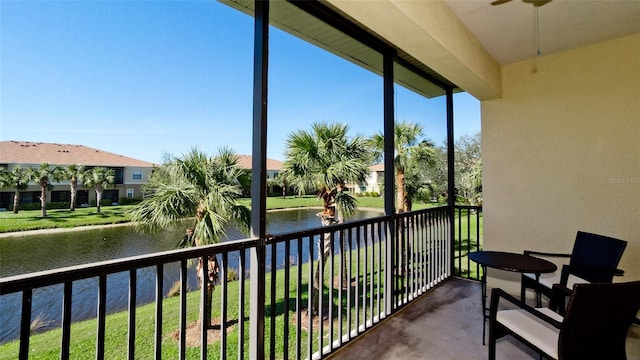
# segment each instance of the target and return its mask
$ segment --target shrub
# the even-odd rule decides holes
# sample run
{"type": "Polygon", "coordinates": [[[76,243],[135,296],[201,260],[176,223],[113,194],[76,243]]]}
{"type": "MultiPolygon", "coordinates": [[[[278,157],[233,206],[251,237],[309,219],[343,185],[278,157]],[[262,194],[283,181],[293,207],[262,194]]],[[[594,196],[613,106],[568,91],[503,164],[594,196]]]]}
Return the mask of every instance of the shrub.
{"type": "MultiPolygon", "coordinates": [[[[101,206],[109,206],[112,204],[112,200],[110,199],[102,199],[101,202],[101,206]]],[[[91,200],[90,203],[91,208],[96,206],[96,200],[91,200]]]]}
{"type": "Polygon", "coordinates": [[[131,205],[140,203],[142,200],[142,198],[131,198],[121,197],[119,200],[119,204],[122,205],[131,205]]]}

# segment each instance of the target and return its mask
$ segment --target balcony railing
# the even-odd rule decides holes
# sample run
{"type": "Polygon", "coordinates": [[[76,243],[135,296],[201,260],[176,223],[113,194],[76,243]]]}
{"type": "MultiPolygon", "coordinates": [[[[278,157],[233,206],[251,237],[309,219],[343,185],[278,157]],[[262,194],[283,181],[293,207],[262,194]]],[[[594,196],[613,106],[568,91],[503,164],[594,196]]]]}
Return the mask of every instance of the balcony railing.
{"type": "Polygon", "coordinates": [[[0,301],[10,294],[21,294],[20,332],[19,347],[11,357],[28,359],[30,350],[32,306],[42,287],[60,286],[62,301],[60,332],[57,350],[61,359],[86,357],[100,359],[107,357],[130,358],[222,358],[249,358],[249,346],[264,346],[264,357],[289,359],[322,358],[344,345],[454,273],[467,277],[478,278],[471,270],[465,253],[478,247],[480,212],[467,207],[457,208],[457,241],[450,241],[451,215],[447,206],[431,209],[340,224],[312,230],[273,236],[263,240],[248,239],[182,250],[178,250],[10,277],[0,279],[0,301]],[[94,350],[75,355],[71,310],[73,306],[74,282],[96,278],[96,324],[94,350]],[[188,292],[189,277],[194,278],[193,264],[200,259],[205,263],[209,256],[216,256],[221,267],[220,281],[213,293],[212,308],[204,311],[207,285],[203,283],[198,292],[188,292]],[[139,318],[136,300],[139,272],[155,270],[155,297],[153,319],[139,318]],[[107,312],[109,297],[109,279],[113,276],[127,276],[128,282],[127,311],[118,320],[107,312]],[[168,285],[164,283],[164,271],[177,268],[180,274],[178,298],[166,298],[168,285]],[[118,340],[108,334],[111,323],[126,318],[128,333],[118,340]],[[265,276],[264,291],[253,291],[259,284],[257,279],[248,278],[250,266],[263,266],[265,276]],[[264,316],[263,326],[250,326],[250,308],[258,306],[264,316]],[[249,253],[256,250],[265,257],[251,265],[249,253]],[[322,244],[326,244],[327,254],[326,263],[317,259],[322,244]],[[466,224],[474,224],[475,230],[460,230],[466,216],[466,224]],[[142,342],[154,343],[152,347],[139,349],[142,342]],[[203,314],[204,321],[195,322],[198,313],[203,314]],[[313,281],[319,270],[321,281],[313,281]],[[250,293],[265,294],[252,299],[250,293]],[[189,335],[190,330],[196,334],[196,339],[189,335]]]}
{"type": "Polygon", "coordinates": [[[478,264],[471,262],[468,256],[468,253],[482,249],[482,232],[483,228],[482,223],[482,207],[474,206],[455,206],[454,211],[455,233],[454,235],[455,239],[453,252],[454,262],[454,276],[477,280],[481,279],[481,269],[478,264]]]}

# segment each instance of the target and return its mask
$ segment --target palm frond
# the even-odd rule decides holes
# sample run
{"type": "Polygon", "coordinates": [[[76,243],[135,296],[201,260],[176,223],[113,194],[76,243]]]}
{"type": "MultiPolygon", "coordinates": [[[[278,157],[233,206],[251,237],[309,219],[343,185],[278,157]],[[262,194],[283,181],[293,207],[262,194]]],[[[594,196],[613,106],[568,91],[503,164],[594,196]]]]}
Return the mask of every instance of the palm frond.
{"type": "Polygon", "coordinates": [[[343,216],[347,217],[353,215],[357,209],[357,200],[348,193],[343,191],[338,191],[335,198],[336,208],[336,212],[341,212],[343,216]]]}

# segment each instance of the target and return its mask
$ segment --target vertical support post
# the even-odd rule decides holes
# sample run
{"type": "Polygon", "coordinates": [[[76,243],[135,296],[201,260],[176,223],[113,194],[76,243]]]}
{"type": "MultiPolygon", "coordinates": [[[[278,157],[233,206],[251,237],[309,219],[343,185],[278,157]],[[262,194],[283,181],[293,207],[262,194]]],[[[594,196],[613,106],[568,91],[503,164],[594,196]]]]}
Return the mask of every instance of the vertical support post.
{"type": "Polygon", "coordinates": [[[447,175],[448,195],[449,231],[449,257],[448,276],[454,273],[454,268],[455,264],[454,257],[455,235],[455,178],[454,137],[454,125],[453,102],[453,88],[447,88],[446,93],[447,132],[447,175]]]}
{"type": "Polygon", "coordinates": [[[388,317],[393,312],[395,288],[393,279],[395,271],[394,256],[394,247],[396,232],[393,216],[395,212],[394,199],[394,92],[394,63],[395,51],[388,50],[383,55],[383,77],[384,109],[384,166],[385,170],[384,175],[384,199],[385,215],[391,218],[387,223],[385,258],[385,312],[388,317]]]}
{"type": "Polygon", "coordinates": [[[254,35],[253,125],[252,176],[251,194],[252,198],[251,223],[251,237],[259,239],[259,244],[250,250],[250,359],[264,359],[265,327],[265,269],[266,201],[266,153],[267,131],[267,97],[268,65],[268,52],[269,0],[255,0],[254,35]]]}

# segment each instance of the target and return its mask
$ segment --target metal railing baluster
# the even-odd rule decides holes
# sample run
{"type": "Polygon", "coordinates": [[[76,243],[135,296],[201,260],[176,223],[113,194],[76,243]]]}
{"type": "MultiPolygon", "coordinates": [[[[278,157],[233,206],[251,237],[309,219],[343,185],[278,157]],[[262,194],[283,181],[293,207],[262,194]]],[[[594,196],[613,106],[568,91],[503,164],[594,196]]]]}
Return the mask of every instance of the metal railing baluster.
{"type": "Polygon", "coordinates": [[[219,277],[219,281],[221,285],[221,291],[220,298],[221,296],[220,333],[220,359],[226,359],[227,347],[227,338],[228,316],[228,271],[229,267],[228,260],[228,253],[222,253],[222,273],[219,277]]]}
{"type": "Polygon", "coordinates": [[[245,319],[244,321],[245,313],[245,299],[246,293],[245,284],[246,262],[246,253],[244,249],[239,249],[239,268],[238,272],[239,290],[238,317],[238,359],[244,359],[244,349],[245,319]]]}
{"type": "Polygon", "coordinates": [[[199,259],[202,265],[200,271],[201,284],[200,295],[200,312],[201,316],[200,331],[200,360],[206,360],[208,356],[207,352],[208,336],[208,330],[211,324],[211,310],[208,304],[208,255],[204,255],[199,259]]]}
{"type": "Polygon", "coordinates": [[[163,264],[158,264],[156,267],[156,317],[155,330],[154,337],[155,349],[154,353],[156,359],[161,359],[162,355],[162,330],[163,308],[163,302],[164,270],[163,264]]]}
{"type": "Polygon", "coordinates": [[[291,240],[287,240],[284,244],[284,288],[284,318],[283,339],[283,358],[288,360],[289,356],[289,317],[290,283],[290,271],[291,261],[290,257],[291,255],[290,250],[291,244],[291,240]]]}
{"type": "Polygon", "coordinates": [[[270,251],[270,277],[271,281],[270,286],[270,330],[272,335],[269,343],[270,347],[269,349],[270,359],[275,359],[275,350],[276,346],[275,342],[276,326],[276,269],[277,265],[276,260],[277,248],[276,250],[277,242],[272,242],[269,247],[270,251]]]}
{"type": "Polygon", "coordinates": [[[180,304],[179,335],[179,359],[182,360],[186,359],[186,334],[187,312],[187,259],[180,260],[180,304]]]}
{"type": "Polygon", "coordinates": [[[71,319],[72,297],[72,293],[73,283],[70,281],[64,281],[63,300],[62,323],[61,350],[60,359],[63,360],[69,359],[70,353],[70,339],[71,319]]]}
{"type": "Polygon", "coordinates": [[[302,323],[301,319],[302,313],[302,269],[303,265],[302,252],[302,237],[298,236],[296,240],[297,240],[297,275],[296,298],[296,359],[302,359],[302,345],[301,341],[302,329],[302,323]]]}
{"type": "Polygon", "coordinates": [[[96,359],[100,360],[104,359],[105,343],[104,344],[105,336],[105,327],[106,323],[105,319],[106,315],[106,292],[107,278],[104,274],[99,276],[98,302],[97,303],[97,328],[96,351],[96,359]]]}
{"type": "Polygon", "coordinates": [[[19,359],[24,360],[28,359],[29,353],[30,327],[31,322],[32,300],[32,290],[33,289],[29,288],[22,291],[21,323],[20,334],[19,359]]]}
{"type": "Polygon", "coordinates": [[[136,269],[131,269],[129,272],[129,291],[128,314],[128,359],[133,360],[135,357],[136,319],[136,308],[137,286],[137,274],[136,269]]]}

